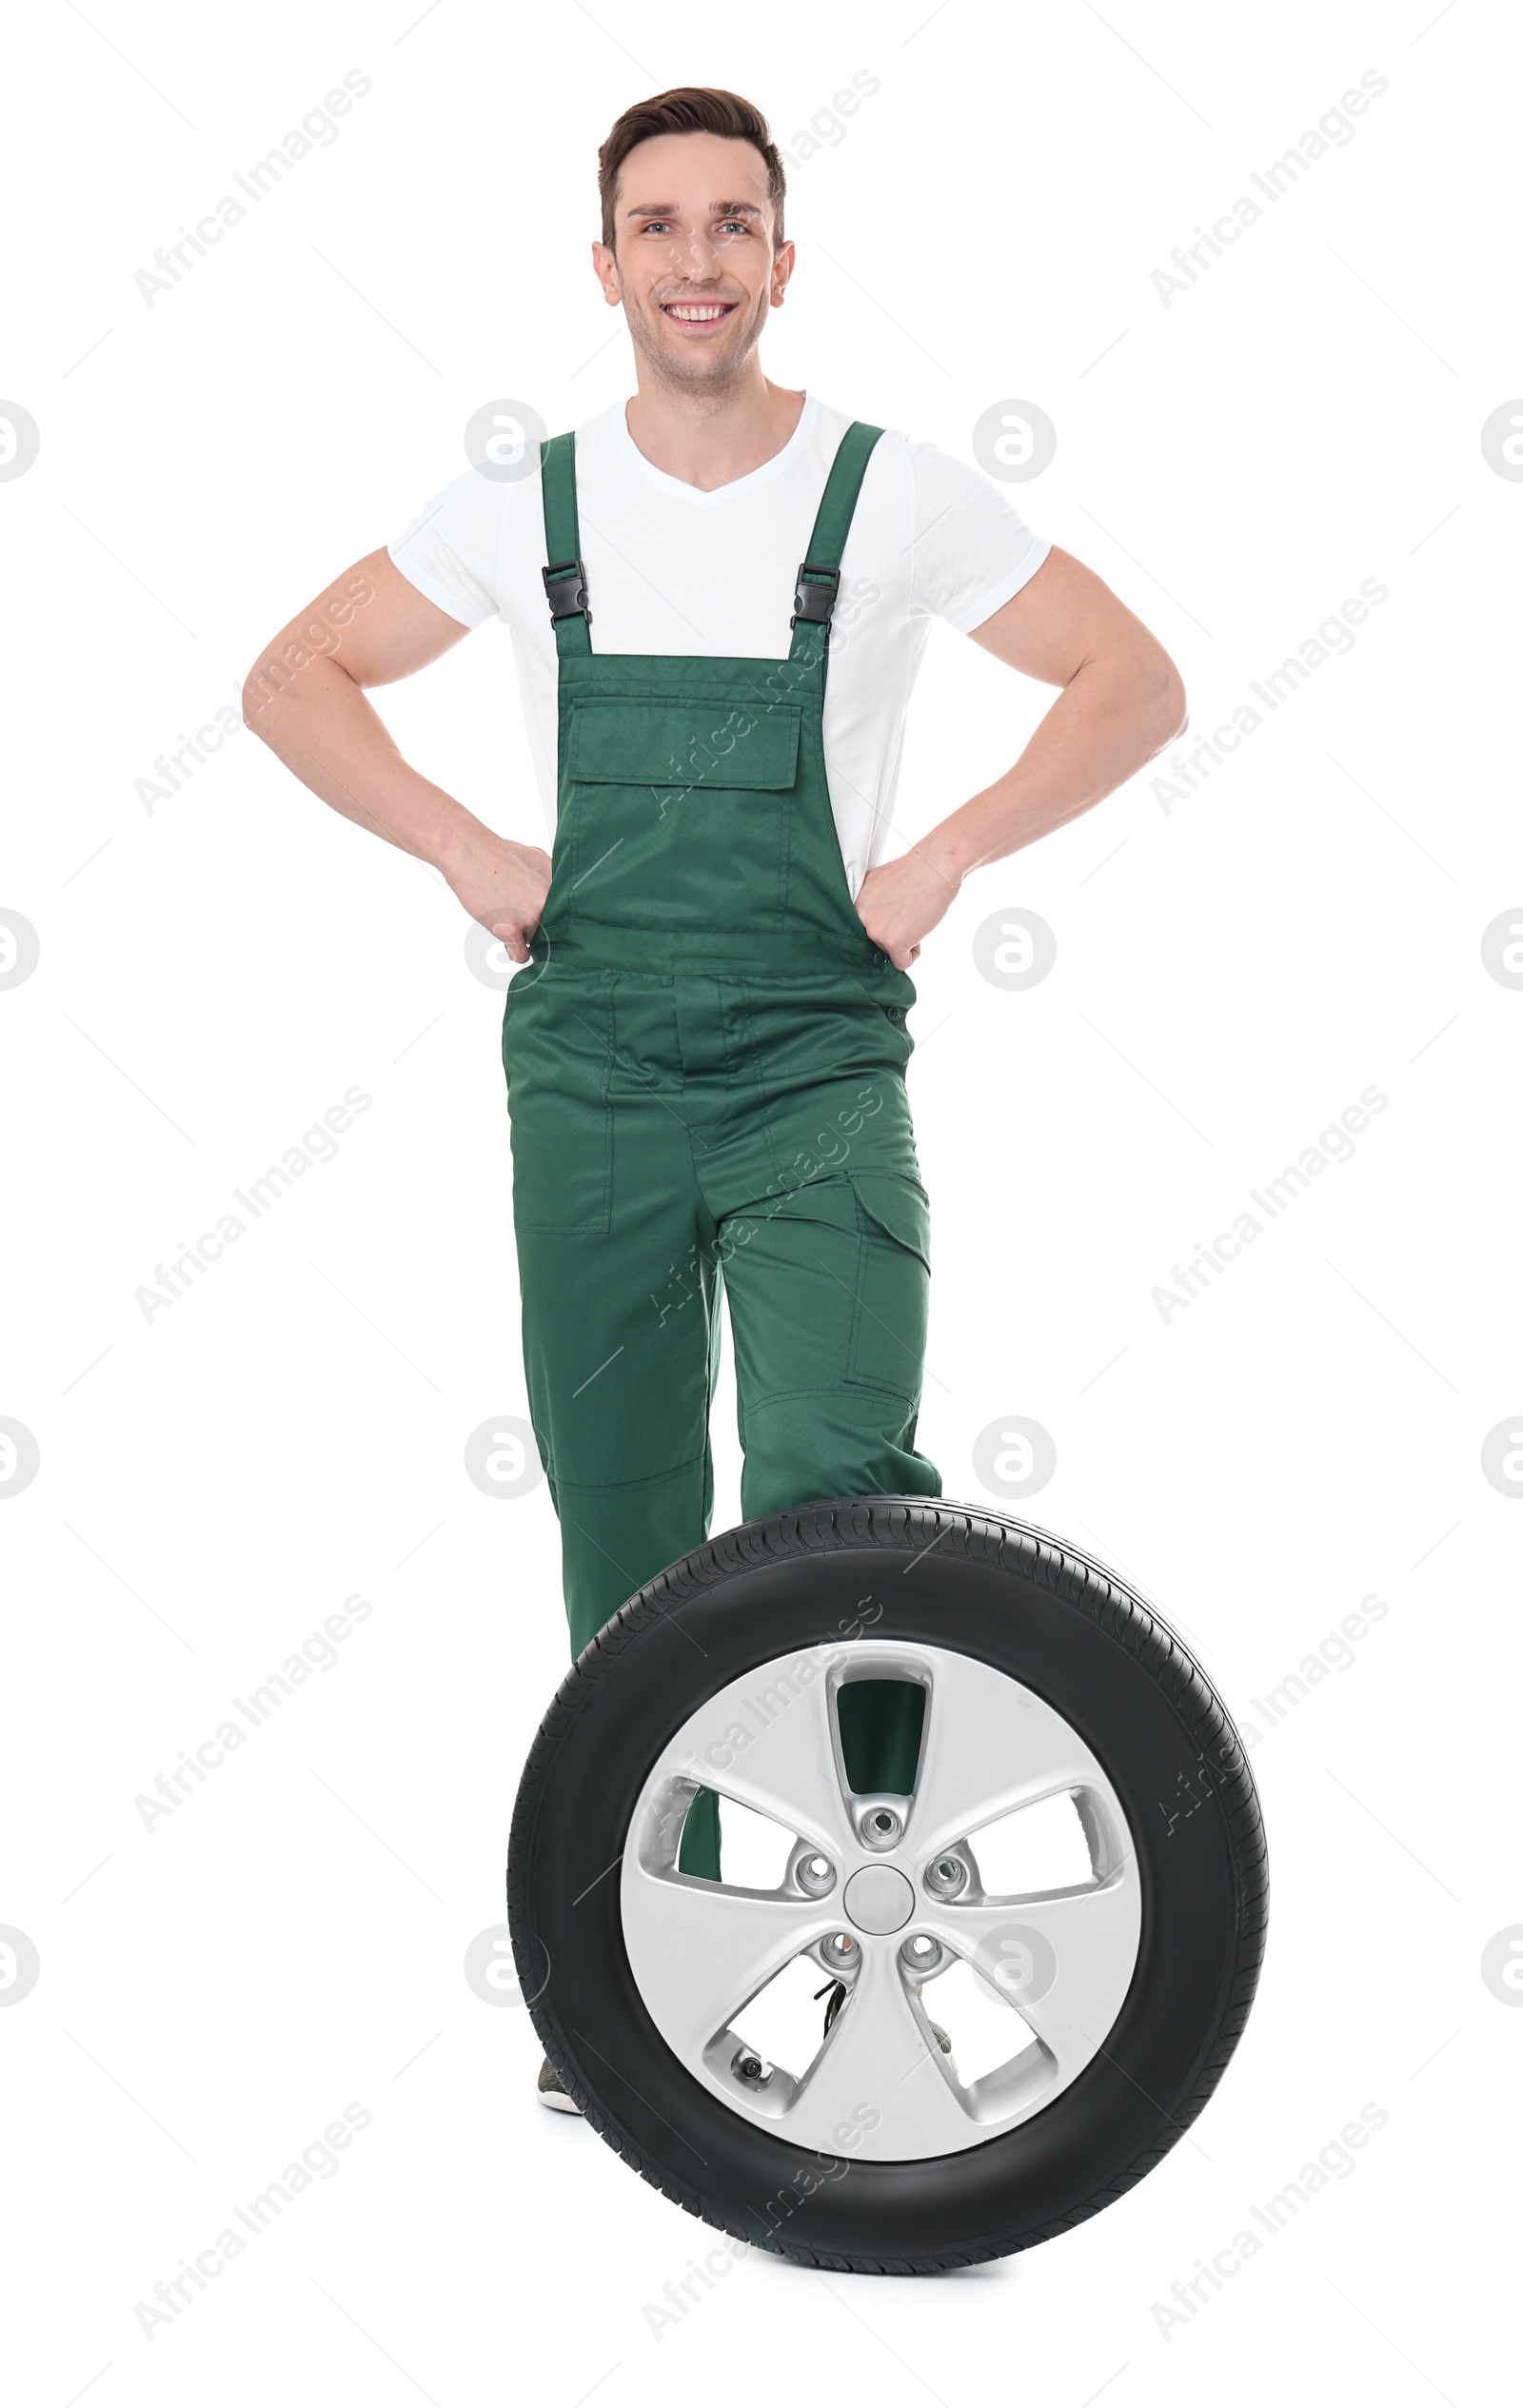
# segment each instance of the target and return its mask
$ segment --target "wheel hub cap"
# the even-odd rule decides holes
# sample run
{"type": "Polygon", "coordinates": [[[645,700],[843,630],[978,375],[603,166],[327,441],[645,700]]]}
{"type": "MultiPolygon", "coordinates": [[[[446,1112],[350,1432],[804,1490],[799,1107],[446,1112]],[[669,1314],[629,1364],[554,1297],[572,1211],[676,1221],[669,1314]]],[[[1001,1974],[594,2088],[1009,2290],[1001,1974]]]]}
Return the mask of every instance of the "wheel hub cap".
{"type": "Polygon", "coordinates": [[[861,1867],[848,1880],[841,1898],[848,1918],[859,1930],[875,1935],[888,1935],[902,1928],[914,1912],[915,1893],[905,1874],[889,1865],[878,1865],[861,1867]]]}

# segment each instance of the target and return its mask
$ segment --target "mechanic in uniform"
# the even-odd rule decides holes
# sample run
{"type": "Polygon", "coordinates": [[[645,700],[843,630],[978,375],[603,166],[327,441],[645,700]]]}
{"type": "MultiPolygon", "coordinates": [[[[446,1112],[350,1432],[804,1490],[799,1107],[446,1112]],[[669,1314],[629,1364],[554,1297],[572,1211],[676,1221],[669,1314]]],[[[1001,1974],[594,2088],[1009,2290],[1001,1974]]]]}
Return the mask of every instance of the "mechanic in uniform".
{"type": "MultiPolygon", "coordinates": [[[[1099,801],[1182,730],[1183,690],[1169,656],[1095,574],[1038,538],[986,478],[931,445],[864,424],[762,376],[757,340],[791,278],[781,161],[761,113],[735,94],[684,88],[626,110],[600,152],[603,227],[592,258],[609,306],[623,307],[635,348],[637,395],[527,456],[519,478],[466,472],[277,638],[247,683],[246,719],[307,786],[340,811],[431,863],[517,963],[503,1028],[529,1411],[559,1520],[573,1656],[638,1588],[706,1537],[713,1496],[708,1422],[725,1294],[735,1352],[745,1518],[850,1494],[939,1495],[939,1472],[915,1444],[930,1286],[928,1215],[904,1085],[913,962],[971,869],[1028,843],[1099,801]],[[411,673],[493,616],[510,625],[531,743],[555,851],[501,838],[400,758],[365,690],[411,673]],[[1012,770],[885,862],[907,701],[933,616],[1060,693],[1012,770]]],[[[866,1787],[909,1790],[919,1731],[903,1684],[851,1685],[866,1787]]],[[[700,1791],[683,1826],[682,1869],[719,1878],[718,1801],[700,1791]]]]}

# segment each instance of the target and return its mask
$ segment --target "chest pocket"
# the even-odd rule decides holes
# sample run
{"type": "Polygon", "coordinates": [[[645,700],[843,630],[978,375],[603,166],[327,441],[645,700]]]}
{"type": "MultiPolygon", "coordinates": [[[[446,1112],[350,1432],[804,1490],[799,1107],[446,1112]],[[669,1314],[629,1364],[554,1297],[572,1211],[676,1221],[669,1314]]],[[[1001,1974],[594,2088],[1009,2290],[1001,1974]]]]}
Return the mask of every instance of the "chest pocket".
{"type": "Polygon", "coordinates": [[[569,818],[570,912],[574,918],[702,932],[718,927],[744,934],[779,929],[786,915],[793,796],[799,774],[801,713],[797,706],[723,700],[596,697],[572,701],[563,733],[562,813],[569,818]]]}

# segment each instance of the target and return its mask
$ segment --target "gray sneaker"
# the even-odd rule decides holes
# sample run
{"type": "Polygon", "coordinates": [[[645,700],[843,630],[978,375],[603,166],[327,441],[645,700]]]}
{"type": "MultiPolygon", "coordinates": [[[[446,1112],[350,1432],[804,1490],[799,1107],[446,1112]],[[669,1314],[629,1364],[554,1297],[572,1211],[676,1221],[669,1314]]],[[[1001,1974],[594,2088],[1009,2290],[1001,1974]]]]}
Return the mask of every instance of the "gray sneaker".
{"type": "Polygon", "coordinates": [[[559,2112],[579,2116],[583,2112],[563,2085],[558,2074],[547,2057],[544,2060],[538,2078],[537,2092],[541,2104],[559,2112]]]}

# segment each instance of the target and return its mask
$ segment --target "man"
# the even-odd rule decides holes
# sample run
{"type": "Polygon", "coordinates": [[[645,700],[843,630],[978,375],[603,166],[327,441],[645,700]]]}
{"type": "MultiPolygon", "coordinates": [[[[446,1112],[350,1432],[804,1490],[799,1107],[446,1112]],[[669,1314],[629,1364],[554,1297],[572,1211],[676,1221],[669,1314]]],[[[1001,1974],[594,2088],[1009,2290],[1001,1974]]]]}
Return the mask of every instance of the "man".
{"type": "MultiPolygon", "coordinates": [[[[1183,729],[1183,688],[1168,655],[1097,576],[1035,535],[986,480],[932,446],[868,427],[762,375],[757,342],[793,274],[781,161],[760,111],[733,93],[684,88],[625,111],[599,153],[603,232],[592,259],[609,306],[623,307],[636,354],[636,396],[544,448],[539,474],[503,483],[467,471],[391,545],[362,560],[276,639],[245,688],[247,723],[328,804],[439,868],[465,907],[520,964],[504,1017],[525,1369],[532,1420],[562,1529],[564,1592],[574,1654],[635,1589],[706,1536],[712,1499],[708,1424],[724,1291],[735,1347],[746,1517],[848,1494],[940,1494],[939,1473],[914,1445],[929,1296],[928,1221],[905,1092],[912,965],[968,875],[1097,804],[1183,729]],[[507,620],[555,854],[500,836],[399,757],[365,692],[421,668],[492,615],[507,620]],[[1060,693],[1014,767],[893,860],[879,859],[890,827],[905,706],[933,614],[1060,693]],[[311,654],[313,621],[343,631],[311,654]]],[[[919,1691],[866,1681],[849,1687],[858,1787],[907,1791],[914,1782],[919,1691]]],[[[719,1878],[718,1801],[700,1791],[682,1830],[682,1869],[719,1878]]],[[[540,2095],[570,2106],[546,2065],[540,2095]]]]}

